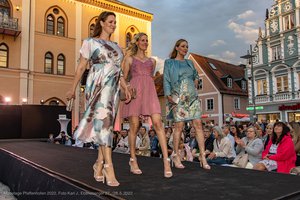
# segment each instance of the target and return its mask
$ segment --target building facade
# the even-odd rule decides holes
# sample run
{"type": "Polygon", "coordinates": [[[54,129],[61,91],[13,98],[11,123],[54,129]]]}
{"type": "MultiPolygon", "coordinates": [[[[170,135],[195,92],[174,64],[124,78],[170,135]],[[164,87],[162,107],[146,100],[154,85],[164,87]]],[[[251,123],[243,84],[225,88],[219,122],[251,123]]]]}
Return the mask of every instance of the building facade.
{"type": "Polygon", "coordinates": [[[202,121],[205,123],[212,123],[216,125],[221,125],[225,123],[230,117],[234,118],[234,121],[249,121],[249,116],[246,110],[248,99],[247,82],[244,76],[245,72],[243,67],[224,62],[214,59],[191,53],[188,58],[194,62],[195,67],[198,72],[199,76],[199,81],[198,90],[202,113],[202,121]]]}
{"type": "Polygon", "coordinates": [[[269,10],[267,8],[264,35],[260,29],[259,33],[259,37],[252,51],[253,59],[253,79],[251,76],[251,65],[247,64],[247,68],[249,91],[249,105],[262,108],[262,110],[255,110],[258,121],[267,120],[273,122],[277,119],[286,122],[295,121],[300,122],[300,116],[300,44],[300,0],[275,0],[274,3],[269,10]],[[253,80],[254,88],[250,87],[253,80]]]}
{"type": "MultiPolygon", "coordinates": [[[[1,97],[0,102],[8,104],[20,104],[25,103],[29,104],[60,105],[65,105],[66,101],[65,96],[66,92],[70,89],[74,76],[79,55],[79,50],[81,46],[83,39],[91,36],[98,16],[103,11],[111,11],[116,13],[117,23],[117,28],[111,39],[124,48],[136,33],[141,32],[147,33],[149,37],[149,41],[148,54],[151,55],[151,24],[153,15],[115,0],[0,0],[0,93],[1,97]]],[[[73,124],[77,124],[79,119],[79,108],[83,108],[83,103],[76,98],[75,107],[73,114],[73,124]]],[[[83,91],[77,90],[77,97],[83,91]]]]}

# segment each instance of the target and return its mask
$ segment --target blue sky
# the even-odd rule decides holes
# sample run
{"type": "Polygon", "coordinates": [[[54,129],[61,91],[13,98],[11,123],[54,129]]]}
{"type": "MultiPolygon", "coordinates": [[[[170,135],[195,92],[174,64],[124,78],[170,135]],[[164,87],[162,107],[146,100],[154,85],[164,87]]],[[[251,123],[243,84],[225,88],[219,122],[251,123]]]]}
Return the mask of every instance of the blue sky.
{"type": "Polygon", "coordinates": [[[266,13],[266,9],[273,5],[274,0],[183,0],[120,0],[120,1],[142,10],[152,13],[154,17],[152,24],[152,56],[158,58],[158,67],[161,68],[162,61],[167,58],[175,43],[178,39],[183,38],[187,39],[189,43],[189,51],[195,53],[225,61],[230,63],[237,64],[244,63],[240,56],[246,54],[250,44],[254,44],[258,36],[258,28],[261,26],[264,34],[264,21],[266,13]]]}

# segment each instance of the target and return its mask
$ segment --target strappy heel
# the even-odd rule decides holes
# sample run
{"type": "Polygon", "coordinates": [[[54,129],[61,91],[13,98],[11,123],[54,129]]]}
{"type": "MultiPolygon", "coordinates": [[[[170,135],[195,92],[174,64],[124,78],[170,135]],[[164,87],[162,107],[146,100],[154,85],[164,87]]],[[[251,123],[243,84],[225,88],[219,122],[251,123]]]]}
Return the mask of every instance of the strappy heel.
{"type": "Polygon", "coordinates": [[[208,163],[206,161],[205,154],[202,154],[202,156],[199,156],[200,167],[204,169],[209,170],[211,169],[210,165],[208,165],[208,163]],[[206,164],[204,164],[204,163],[203,161],[204,159],[206,164]]]}
{"type": "MultiPolygon", "coordinates": [[[[171,178],[173,175],[172,171],[164,171],[164,177],[169,178],[171,178]]],[[[165,158],[164,160],[170,163],[171,159],[170,161],[170,158],[165,158]]]]}
{"type": "Polygon", "coordinates": [[[171,156],[172,163],[172,167],[174,167],[175,164],[175,167],[180,169],[184,169],[185,167],[181,162],[181,160],[179,164],[176,164],[175,159],[175,157],[179,156],[177,154],[173,152],[171,156]]]}
{"type": "Polygon", "coordinates": [[[133,162],[137,159],[131,158],[130,159],[129,164],[130,168],[130,172],[134,174],[138,175],[142,174],[142,172],[139,168],[137,169],[133,169],[131,162],[133,162]]]}
{"type": "MultiPolygon", "coordinates": [[[[99,170],[99,161],[97,160],[93,166],[94,173],[94,177],[97,182],[103,182],[104,177],[102,176],[104,175],[99,176],[98,174],[99,170]]],[[[103,165],[103,161],[101,161],[100,164],[103,165]]]]}
{"type": "Polygon", "coordinates": [[[120,184],[116,179],[111,181],[108,181],[107,178],[107,173],[105,169],[109,167],[113,167],[113,166],[112,162],[111,164],[104,164],[104,167],[102,171],[103,175],[103,183],[107,182],[106,183],[106,185],[113,187],[116,187],[120,185],[120,184]],[[106,178],[106,182],[105,180],[106,178]]]}

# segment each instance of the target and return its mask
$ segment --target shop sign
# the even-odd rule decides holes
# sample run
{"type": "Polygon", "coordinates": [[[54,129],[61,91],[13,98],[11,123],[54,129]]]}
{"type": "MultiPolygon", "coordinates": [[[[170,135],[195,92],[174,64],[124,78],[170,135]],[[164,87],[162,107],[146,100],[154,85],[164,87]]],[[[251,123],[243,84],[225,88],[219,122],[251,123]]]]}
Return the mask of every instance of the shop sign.
{"type": "Polygon", "coordinates": [[[282,110],[280,111],[285,110],[300,110],[300,103],[297,104],[289,106],[283,105],[279,106],[279,110],[282,110]]]}

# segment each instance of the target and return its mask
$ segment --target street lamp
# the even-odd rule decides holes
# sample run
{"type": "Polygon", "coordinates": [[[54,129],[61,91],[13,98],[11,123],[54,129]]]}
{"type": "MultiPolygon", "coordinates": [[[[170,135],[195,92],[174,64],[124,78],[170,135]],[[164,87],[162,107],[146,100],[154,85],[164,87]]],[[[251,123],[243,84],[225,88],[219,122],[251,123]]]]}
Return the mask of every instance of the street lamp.
{"type": "Polygon", "coordinates": [[[241,58],[249,60],[250,67],[251,71],[251,79],[252,93],[252,97],[253,113],[253,118],[255,124],[256,121],[256,108],[255,101],[254,84],[254,77],[253,73],[254,75],[253,68],[253,57],[256,57],[252,55],[252,45],[250,45],[250,52],[249,54],[249,50],[246,55],[239,57],[241,58]]]}

